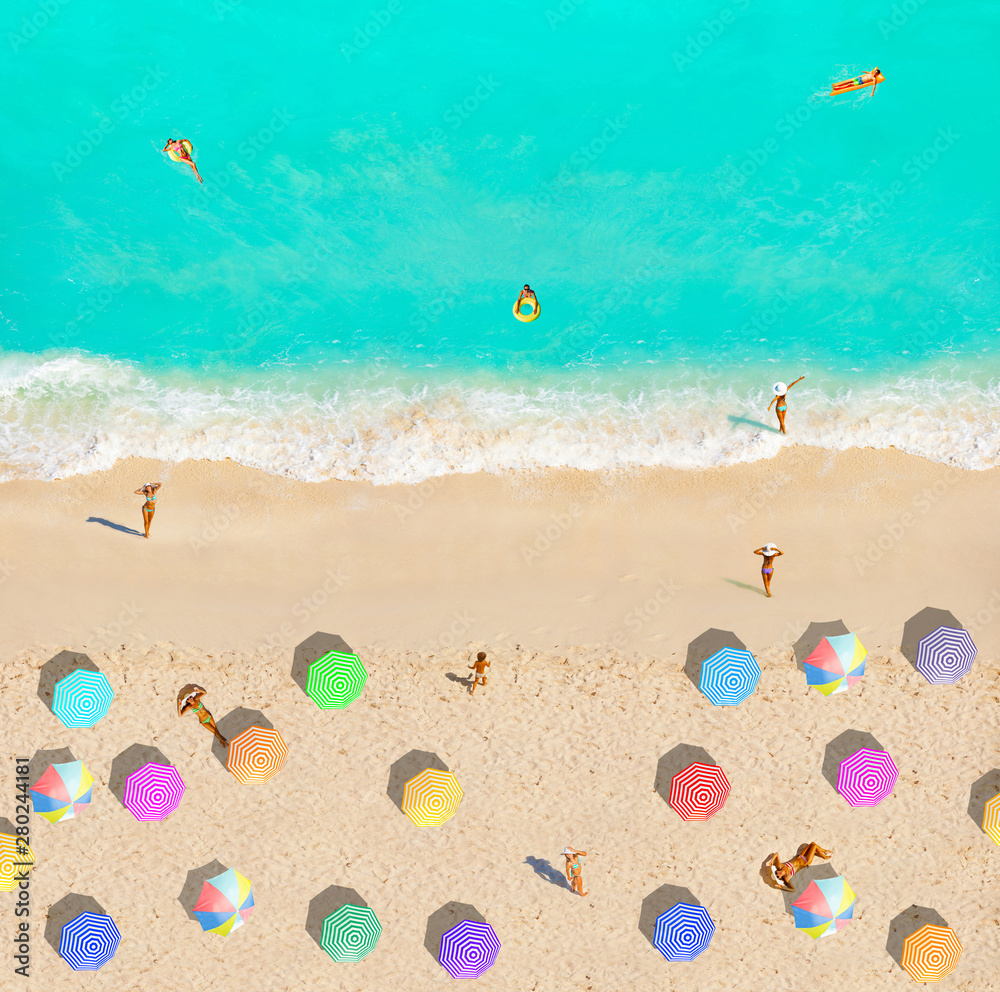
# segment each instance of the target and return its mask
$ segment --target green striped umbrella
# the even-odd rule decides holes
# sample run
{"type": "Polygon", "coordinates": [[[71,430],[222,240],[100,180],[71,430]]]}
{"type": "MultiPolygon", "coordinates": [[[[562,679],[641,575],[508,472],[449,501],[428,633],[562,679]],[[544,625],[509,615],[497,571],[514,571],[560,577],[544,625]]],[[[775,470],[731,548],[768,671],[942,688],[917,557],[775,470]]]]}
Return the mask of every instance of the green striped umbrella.
{"type": "Polygon", "coordinates": [[[330,651],[320,657],[310,665],[306,691],[312,700],[322,709],[344,708],[360,696],[367,678],[367,672],[357,655],[334,651],[330,651]]]}
{"type": "Polygon", "coordinates": [[[335,962],[358,962],[373,950],[383,930],[374,912],[369,908],[346,903],[323,921],[320,946],[335,962]]]}

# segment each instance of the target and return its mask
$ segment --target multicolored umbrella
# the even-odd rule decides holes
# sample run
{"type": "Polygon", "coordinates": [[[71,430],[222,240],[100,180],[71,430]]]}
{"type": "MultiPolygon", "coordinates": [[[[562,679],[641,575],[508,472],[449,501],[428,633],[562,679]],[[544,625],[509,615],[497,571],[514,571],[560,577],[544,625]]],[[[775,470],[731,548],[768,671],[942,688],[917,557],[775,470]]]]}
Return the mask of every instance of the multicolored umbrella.
{"type": "Polygon", "coordinates": [[[796,929],[802,930],[814,939],[835,934],[852,920],[856,895],[843,876],[811,880],[803,893],[792,905],[796,929]]]}
{"type": "Polygon", "coordinates": [[[55,685],[52,707],[53,714],[68,728],[84,728],[94,726],[106,713],[115,694],[107,679],[102,673],[84,669],[78,669],[57,681],[55,685]]]}
{"type": "Polygon", "coordinates": [[[813,686],[826,696],[846,690],[860,679],[864,673],[867,651],[854,633],[824,637],[815,649],[803,662],[807,677],[808,685],[813,686]]]}
{"type": "Polygon", "coordinates": [[[988,801],[985,805],[982,827],[985,833],[998,845],[1000,845],[1000,793],[988,801]]]}
{"type": "Polygon", "coordinates": [[[735,706],[751,695],[756,687],[761,675],[760,667],[750,651],[731,647],[725,647],[703,662],[699,683],[699,690],[716,706],[735,706]]]}
{"type": "Polygon", "coordinates": [[[862,748],[840,762],[837,789],[852,807],[877,805],[891,794],[898,776],[898,769],[887,752],[862,748]]]}
{"type": "Polygon", "coordinates": [[[915,982],[939,982],[956,968],[963,949],[962,945],[951,928],[926,924],[913,933],[904,940],[901,958],[901,966],[915,982]]]}
{"type": "Polygon", "coordinates": [[[113,920],[108,916],[85,911],[63,926],[61,932],[59,955],[75,970],[98,970],[113,958],[121,939],[121,935],[113,920]]]}
{"type": "Polygon", "coordinates": [[[684,820],[706,820],[723,808],[730,790],[730,784],[721,767],[695,762],[672,777],[668,803],[684,820]]]}
{"type": "Polygon", "coordinates": [[[653,944],[668,961],[690,961],[697,957],[709,944],[715,931],[715,924],[704,907],[686,903],[678,903],[669,910],[660,915],[655,923],[653,944]]]}
{"type": "Polygon", "coordinates": [[[28,873],[34,864],[35,857],[29,845],[25,842],[23,837],[0,833],[0,891],[13,891],[20,881],[28,877],[28,873]]]}
{"type": "Polygon", "coordinates": [[[479,978],[493,965],[500,950],[501,945],[493,928],[488,924],[466,919],[450,929],[442,935],[440,943],[439,961],[452,978],[479,978]]]}
{"type": "Polygon", "coordinates": [[[35,811],[53,824],[74,817],[91,802],[93,777],[80,761],[51,764],[31,789],[32,804],[35,811]]]}
{"type": "Polygon", "coordinates": [[[358,962],[374,950],[383,928],[372,909],[351,904],[346,904],[324,919],[319,946],[336,962],[358,962]]]}
{"type": "Polygon", "coordinates": [[[185,786],[177,769],[172,766],[149,762],[127,776],[123,798],[123,805],[140,821],[161,821],[177,809],[185,790],[185,786]]]}
{"type": "Polygon", "coordinates": [[[451,818],[457,810],[464,794],[454,773],[430,768],[412,778],[405,784],[401,809],[416,825],[421,827],[441,825],[451,818]]]}
{"type": "Polygon", "coordinates": [[[204,931],[227,935],[244,924],[254,907],[251,882],[233,869],[229,869],[225,872],[205,881],[194,911],[204,931]]]}
{"type": "Polygon", "coordinates": [[[268,782],[281,768],[287,757],[287,748],[279,732],[271,728],[249,727],[230,742],[227,763],[227,767],[238,780],[244,784],[268,782]]]}
{"type": "Polygon", "coordinates": [[[334,651],[330,651],[320,657],[309,666],[306,693],[321,709],[344,708],[360,696],[367,679],[367,673],[362,663],[357,655],[334,651]]]}
{"type": "Polygon", "coordinates": [[[921,639],[918,644],[915,666],[930,684],[953,684],[970,671],[977,653],[977,649],[968,631],[964,629],[942,626],[921,639]]]}

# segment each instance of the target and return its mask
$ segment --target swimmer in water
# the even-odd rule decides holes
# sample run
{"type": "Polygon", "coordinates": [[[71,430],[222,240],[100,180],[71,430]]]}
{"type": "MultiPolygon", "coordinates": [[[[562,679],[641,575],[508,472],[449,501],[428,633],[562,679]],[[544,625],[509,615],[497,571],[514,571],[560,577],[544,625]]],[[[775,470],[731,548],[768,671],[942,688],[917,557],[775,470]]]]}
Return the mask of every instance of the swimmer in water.
{"type": "Polygon", "coordinates": [[[781,433],[786,435],[785,422],[785,417],[787,409],[786,395],[788,390],[793,386],[806,377],[802,376],[787,386],[782,383],[776,383],[774,389],[776,394],[767,408],[769,413],[771,405],[777,403],[775,407],[781,433]]]}
{"type": "Polygon", "coordinates": [[[885,80],[878,67],[874,69],[861,75],[833,85],[832,90],[833,95],[843,90],[871,84],[873,96],[877,84],[885,80]]]}
{"type": "Polygon", "coordinates": [[[190,165],[199,182],[204,183],[193,160],[190,153],[191,143],[186,139],[169,139],[162,151],[174,154],[177,160],[185,162],[190,165]]]}
{"type": "Polygon", "coordinates": [[[755,550],[755,554],[762,555],[763,559],[761,570],[766,596],[771,597],[770,587],[771,579],[773,572],[773,563],[775,558],[784,554],[773,543],[769,543],[761,548],[755,550]]]}
{"type": "Polygon", "coordinates": [[[777,852],[772,855],[765,861],[765,865],[769,870],[771,879],[776,887],[785,891],[795,891],[791,879],[798,870],[810,866],[816,856],[828,861],[833,852],[820,848],[814,841],[811,844],[801,846],[797,855],[786,862],[782,863],[777,852]]]}
{"type": "Polygon", "coordinates": [[[518,309],[522,300],[529,299],[537,304],[537,297],[528,284],[525,284],[522,291],[521,291],[517,300],[518,309]]]}

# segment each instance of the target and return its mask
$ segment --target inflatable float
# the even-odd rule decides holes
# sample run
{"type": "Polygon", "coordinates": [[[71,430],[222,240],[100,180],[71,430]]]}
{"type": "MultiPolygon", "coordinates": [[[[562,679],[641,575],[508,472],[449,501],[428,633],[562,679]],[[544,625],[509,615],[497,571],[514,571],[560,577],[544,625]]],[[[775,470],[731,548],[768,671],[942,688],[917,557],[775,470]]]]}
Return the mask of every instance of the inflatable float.
{"type": "Polygon", "coordinates": [[[521,297],[515,303],[513,309],[514,316],[519,320],[523,322],[529,322],[534,320],[539,316],[540,310],[540,306],[536,298],[532,297],[521,297]]]}
{"type": "MultiPolygon", "coordinates": [[[[191,156],[193,149],[192,143],[187,139],[181,139],[180,143],[184,148],[188,156],[191,156]]],[[[187,162],[188,160],[180,157],[172,148],[167,151],[168,156],[173,160],[177,162],[187,162]]]]}
{"type": "Polygon", "coordinates": [[[861,82],[862,76],[856,77],[834,85],[831,90],[831,96],[850,92],[871,86],[874,94],[874,87],[884,81],[885,77],[880,71],[876,69],[874,79],[868,82],[861,82]]]}

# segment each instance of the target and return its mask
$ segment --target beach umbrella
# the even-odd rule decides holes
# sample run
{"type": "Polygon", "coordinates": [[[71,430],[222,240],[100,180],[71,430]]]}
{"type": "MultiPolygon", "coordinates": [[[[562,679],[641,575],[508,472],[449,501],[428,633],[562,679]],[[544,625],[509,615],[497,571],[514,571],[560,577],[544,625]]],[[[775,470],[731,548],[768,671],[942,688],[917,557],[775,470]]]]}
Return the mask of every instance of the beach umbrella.
{"type": "Polygon", "coordinates": [[[725,647],[703,662],[699,683],[699,690],[716,706],[735,706],[752,694],[761,676],[761,671],[756,660],[749,650],[725,647]]]}
{"type": "Polygon", "coordinates": [[[845,691],[863,676],[867,651],[861,644],[856,634],[850,634],[825,636],[815,649],[803,662],[807,677],[808,685],[814,686],[824,695],[828,696],[835,693],[845,691]]]}
{"type": "Polygon", "coordinates": [[[967,630],[945,626],[941,626],[921,639],[918,644],[915,666],[928,682],[935,684],[953,684],[970,671],[978,650],[967,630]]]}
{"type": "Polygon", "coordinates": [[[0,891],[13,891],[20,881],[28,877],[28,872],[34,864],[35,857],[29,845],[25,842],[24,838],[16,835],[0,833],[0,891]]]}
{"type": "Polygon", "coordinates": [[[280,770],[287,757],[287,748],[279,732],[270,728],[250,727],[231,741],[229,745],[227,767],[238,780],[245,784],[266,782],[280,770]]]}
{"type": "Polygon", "coordinates": [[[501,945],[495,932],[489,924],[470,920],[464,920],[443,934],[440,942],[439,961],[452,978],[479,978],[493,965],[500,950],[501,945]]]}
{"type": "Polygon", "coordinates": [[[98,970],[114,956],[122,936],[111,917],[85,911],[62,927],[60,940],[59,955],[75,970],[98,970]]]}
{"type": "Polygon", "coordinates": [[[360,696],[367,678],[367,673],[358,655],[334,651],[330,651],[320,657],[309,666],[306,693],[321,709],[344,708],[360,696]]]}
{"type": "Polygon", "coordinates": [[[324,919],[321,932],[320,947],[336,962],[353,962],[360,961],[374,949],[383,928],[372,909],[351,904],[346,904],[324,919]]]}
{"type": "Polygon", "coordinates": [[[162,820],[177,809],[185,790],[185,786],[177,769],[171,766],[150,762],[130,774],[126,779],[123,801],[123,805],[140,821],[162,820]]]}
{"type": "Polygon", "coordinates": [[[814,939],[834,934],[844,927],[852,919],[855,900],[855,894],[842,875],[837,877],[812,880],[799,898],[792,903],[796,929],[802,930],[814,939]]]}
{"type": "Polygon", "coordinates": [[[78,669],[55,683],[52,707],[53,714],[68,728],[84,728],[94,726],[106,713],[115,694],[103,673],[82,669],[78,669]]]}
{"type": "Polygon", "coordinates": [[[910,935],[904,940],[901,958],[901,966],[915,982],[939,982],[956,968],[963,949],[962,945],[951,928],[926,924],[910,935]]]}
{"type": "Polygon", "coordinates": [[[723,808],[730,790],[730,784],[723,771],[720,767],[699,762],[694,762],[682,771],[674,775],[671,782],[668,804],[685,820],[706,820],[723,808]]]}
{"type": "Polygon", "coordinates": [[[837,789],[852,807],[877,805],[891,794],[898,776],[898,769],[887,752],[862,748],[840,762],[837,789]]]}
{"type": "Polygon", "coordinates": [[[996,844],[1000,845],[1000,793],[988,801],[985,805],[982,827],[984,831],[996,844]]]}
{"type": "Polygon", "coordinates": [[[439,826],[452,817],[457,810],[464,794],[454,773],[430,768],[413,777],[405,784],[401,809],[417,826],[439,826]]]}
{"type": "Polygon", "coordinates": [[[242,925],[253,911],[254,905],[251,882],[233,869],[229,869],[221,874],[205,881],[199,898],[194,908],[194,912],[204,931],[227,935],[242,925]]]}
{"type": "Polygon", "coordinates": [[[669,910],[660,915],[655,923],[653,944],[668,961],[692,961],[707,947],[715,931],[715,924],[704,907],[685,903],[678,903],[669,910]]]}
{"type": "Polygon", "coordinates": [[[51,764],[30,790],[34,811],[53,824],[74,817],[91,802],[93,777],[80,760],[72,762],[51,764]]]}

